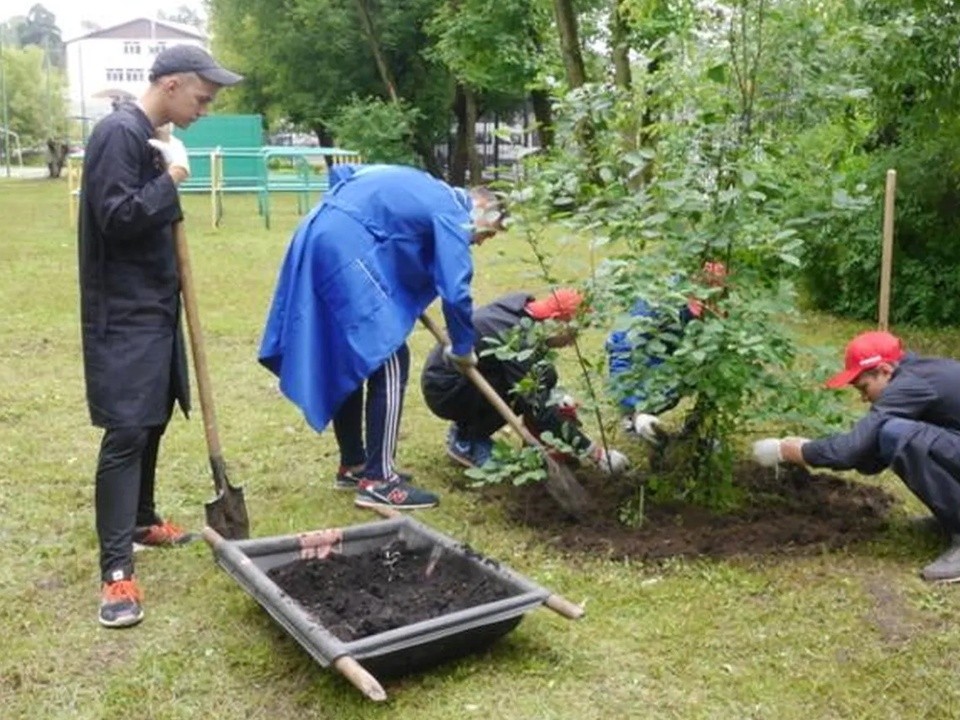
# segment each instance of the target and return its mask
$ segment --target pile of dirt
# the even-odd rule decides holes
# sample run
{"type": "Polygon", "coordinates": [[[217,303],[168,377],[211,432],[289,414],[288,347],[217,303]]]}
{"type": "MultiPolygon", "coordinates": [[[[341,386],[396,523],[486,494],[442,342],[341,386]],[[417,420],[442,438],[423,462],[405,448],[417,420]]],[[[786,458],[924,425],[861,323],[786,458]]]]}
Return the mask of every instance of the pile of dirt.
{"type": "Polygon", "coordinates": [[[594,476],[581,479],[596,503],[589,513],[577,523],[564,513],[539,484],[510,489],[500,495],[512,520],[534,529],[543,540],[569,554],[583,553],[596,556],[653,560],[679,556],[723,557],[835,549],[874,537],[886,527],[888,513],[896,498],[878,488],[827,474],[814,474],[795,466],[779,468],[779,473],[746,463],[735,470],[734,486],[742,491],[744,501],[738,509],[729,513],[712,512],[696,506],[655,504],[648,491],[643,523],[637,528],[620,523],[620,512],[626,502],[637,494],[637,478],[616,481],[594,476]]]}
{"type": "Polygon", "coordinates": [[[353,555],[332,554],[323,559],[298,560],[269,570],[267,574],[281,589],[298,602],[330,632],[341,640],[347,642],[509,597],[517,592],[497,578],[484,572],[479,564],[486,561],[467,552],[465,556],[448,550],[431,556],[431,548],[411,549],[401,540],[395,540],[377,550],[353,555]]]}

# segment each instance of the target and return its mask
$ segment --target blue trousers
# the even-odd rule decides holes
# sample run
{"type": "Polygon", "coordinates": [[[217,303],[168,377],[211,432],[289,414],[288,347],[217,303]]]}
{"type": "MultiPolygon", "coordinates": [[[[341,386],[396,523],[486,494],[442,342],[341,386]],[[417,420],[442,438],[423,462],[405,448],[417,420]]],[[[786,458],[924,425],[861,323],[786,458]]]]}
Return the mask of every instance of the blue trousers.
{"type": "Polygon", "coordinates": [[[404,344],[353,393],[346,398],[332,420],[340,454],[340,463],[342,467],[364,466],[362,477],[380,480],[395,480],[397,475],[394,466],[404,395],[409,373],[410,356],[408,347],[404,344]],[[366,441],[364,441],[364,410],[365,416],[366,441]]]}
{"type": "Polygon", "coordinates": [[[946,531],[952,535],[960,534],[960,433],[949,429],[917,421],[893,417],[881,426],[878,437],[878,446],[881,458],[903,481],[907,486],[930,510],[946,531]]]}

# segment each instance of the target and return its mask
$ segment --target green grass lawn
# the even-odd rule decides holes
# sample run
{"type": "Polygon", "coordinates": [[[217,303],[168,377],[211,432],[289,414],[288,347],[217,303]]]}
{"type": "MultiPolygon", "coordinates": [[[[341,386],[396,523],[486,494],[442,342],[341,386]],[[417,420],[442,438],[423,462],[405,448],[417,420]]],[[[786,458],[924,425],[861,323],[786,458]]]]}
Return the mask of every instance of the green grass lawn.
{"type": "MultiPolygon", "coordinates": [[[[544,609],[536,611],[487,653],[386,684],[390,702],[375,706],[338,675],[317,665],[238,585],[214,565],[202,542],[177,551],[141,553],[136,560],[148,617],[137,629],[110,632],[95,622],[99,595],[92,480],[100,433],[89,425],[84,399],[78,328],[75,232],[68,223],[65,181],[4,181],[0,183],[2,305],[5,315],[0,332],[0,718],[41,718],[417,718],[421,720],[464,718],[960,718],[960,588],[926,586],[916,573],[940,548],[908,530],[903,519],[921,509],[890,475],[875,479],[903,500],[889,531],[876,541],[843,552],[723,561],[675,561],[656,565],[561,557],[544,547],[530,530],[506,523],[497,505],[456,487],[461,476],[443,454],[444,424],[425,411],[418,388],[418,371],[431,342],[420,328],[412,336],[413,365],[400,446],[401,466],[443,497],[441,506],[417,517],[587,608],[585,619],[572,623],[544,609]]],[[[255,537],[367,522],[374,517],[353,507],[351,495],[330,489],[337,460],[332,433],[316,436],[254,360],[278,265],[297,217],[292,196],[274,201],[273,229],[265,231],[250,197],[228,196],[223,227],[213,231],[205,199],[189,195],[184,203],[224,451],[234,483],[244,485],[255,537]]],[[[160,509],[176,521],[199,528],[212,488],[198,408],[190,421],[174,418],[163,444],[158,481],[160,509]]],[[[477,250],[476,297],[482,302],[504,291],[539,285],[519,239],[506,236],[477,250]]],[[[857,326],[817,316],[801,328],[807,343],[839,348],[857,326]]],[[[953,354],[960,346],[960,334],[905,332],[915,348],[953,354]]],[[[570,275],[588,259],[570,246],[563,248],[562,270],[570,275]]]]}

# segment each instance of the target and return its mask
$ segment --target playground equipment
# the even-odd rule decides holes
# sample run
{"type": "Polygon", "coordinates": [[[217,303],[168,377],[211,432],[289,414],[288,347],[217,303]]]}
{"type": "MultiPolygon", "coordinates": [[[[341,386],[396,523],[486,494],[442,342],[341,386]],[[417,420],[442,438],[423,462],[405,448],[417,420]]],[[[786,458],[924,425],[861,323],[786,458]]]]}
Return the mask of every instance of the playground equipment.
{"type": "MultiPolygon", "coordinates": [[[[251,194],[255,196],[257,208],[267,228],[271,224],[271,193],[296,193],[298,213],[304,214],[329,187],[328,167],[332,165],[363,162],[356,152],[335,148],[262,145],[262,124],[260,115],[222,115],[202,118],[185,130],[176,130],[175,134],[187,146],[192,175],[178,188],[181,193],[210,194],[211,224],[218,228],[224,214],[224,196],[228,194],[251,194]]],[[[67,172],[70,221],[76,222],[83,153],[71,153],[67,159],[67,172]]]]}

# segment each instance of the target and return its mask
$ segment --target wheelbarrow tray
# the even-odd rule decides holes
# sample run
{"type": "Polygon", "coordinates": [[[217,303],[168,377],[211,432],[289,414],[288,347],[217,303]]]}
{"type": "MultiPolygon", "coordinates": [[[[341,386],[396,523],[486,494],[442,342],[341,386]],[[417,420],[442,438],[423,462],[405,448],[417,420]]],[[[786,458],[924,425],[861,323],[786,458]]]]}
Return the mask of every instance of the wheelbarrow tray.
{"type": "Polygon", "coordinates": [[[358,661],[371,673],[392,676],[423,669],[485,648],[517,626],[527,612],[544,603],[552,595],[549,591],[503,565],[466,550],[463,544],[407,516],[336,529],[319,530],[291,535],[232,541],[219,538],[212,545],[216,562],[249,594],[324,668],[347,656],[358,661]],[[510,592],[509,597],[349,641],[339,639],[320,623],[319,619],[283,591],[267,574],[270,569],[303,559],[326,557],[333,552],[349,556],[377,550],[393,541],[403,541],[411,551],[442,545],[445,553],[456,553],[510,592]]]}

